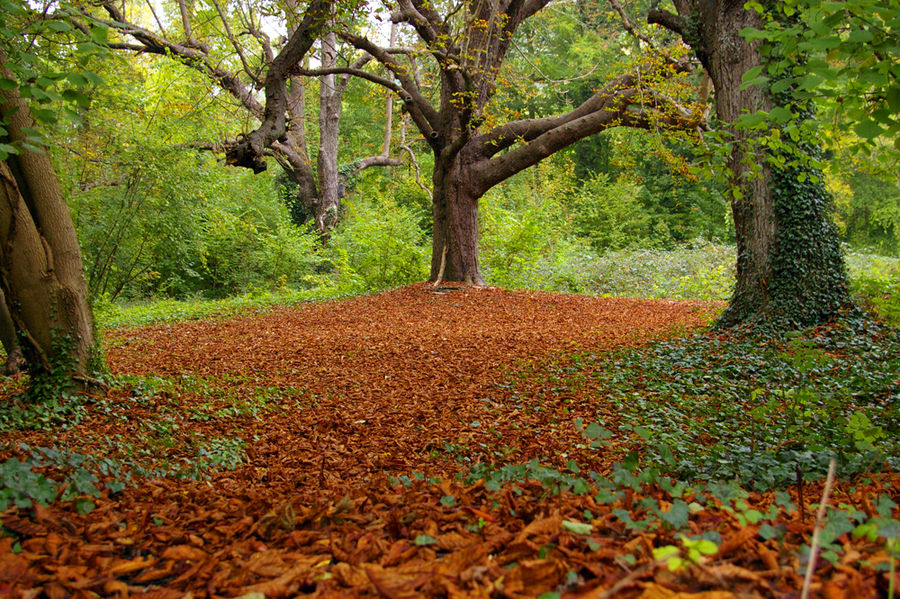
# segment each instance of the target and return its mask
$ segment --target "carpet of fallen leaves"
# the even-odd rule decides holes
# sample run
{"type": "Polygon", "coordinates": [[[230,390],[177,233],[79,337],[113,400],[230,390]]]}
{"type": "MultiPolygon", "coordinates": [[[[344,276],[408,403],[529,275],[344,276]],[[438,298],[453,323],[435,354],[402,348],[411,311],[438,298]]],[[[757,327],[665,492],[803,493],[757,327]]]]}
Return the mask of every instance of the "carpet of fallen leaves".
{"type": "MultiPolygon", "coordinates": [[[[798,596],[804,574],[795,547],[811,539],[813,509],[786,521],[787,542],[763,541],[755,526],[741,526],[735,518],[711,504],[691,517],[691,531],[717,530],[724,538],[717,556],[675,574],[651,558],[654,546],[677,543],[669,533],[628,530],[612,511],[635,508],[644,497],[672,500],[655,485],[610,504],[597,503],[592,495],[555,494],[535,481],[522,481],[492,492],[481,481],[466,485],[453,477],[471,463],[521,464],[533,458],[562,469],[569,460],[602,473],[626,448],[591,449],[574,423],[576,419],[615,421],[585,376],[583,385],[560,389],[540,375],[544,369],[564,367],[579,352],[597,353],[691,331],[706,325],[721,306],[697,302],[651,301],[467,288],[435,290],[416,285],[371,296],[291,307],[243,317],[116,330],[106,333],[106,355],[111,372],[194,382],[175,396],[157,395],[186,414],[201,404],[267,395],[275,405],[253,417],[182,419],[182,433],[238,435],[246,442],[247,460],[236,470],[215,473],[204,480],[143,479],[114,495],[105,490],[91,513],[79,514],[70,502],[6,511],[0,518],[12,536],[0,537],[0,597],[285,597],[309,594],[324,597],[535,597],[550,591],[565,597],[665,599],[798,596]],[[586,522],[591,533],[576,533],[565,521],[586,522]],[[406,487],[395,482],[404,475],[413,479],[406,487]]],[[[883,546],[845,537],[841,562],[819,565],[812,596],[834,598],[887,596],[887,574],[872,568],[887,559],[883,546]]],[[[108,450],[102,439],[141,436],[140,423],[154,419],[154,407],[136,403],[124,419],[95,414],[69,431],[16,432],[9,440],[39,446],[59,445],[85,453],[108,450]]],[[[892,480],[851,487],[839,483],[835,498],[872,514],[871,498],[892,480]]],[[[124,405],[137,392],[128,385],[118,385],[109,396],[124,405]]],[[[751,494],[749,505],[765,510],[774,496],[751,494]]],[[[807,486],[806,504],[816,502],[820,486],[807,486]]]]}

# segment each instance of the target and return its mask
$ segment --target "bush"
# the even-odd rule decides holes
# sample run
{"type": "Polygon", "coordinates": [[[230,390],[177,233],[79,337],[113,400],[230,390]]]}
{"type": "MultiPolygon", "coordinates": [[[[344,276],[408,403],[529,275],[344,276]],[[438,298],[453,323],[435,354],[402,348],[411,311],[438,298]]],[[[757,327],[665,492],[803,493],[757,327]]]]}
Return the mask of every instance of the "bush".
{"type": "Polygon", "coordinates": [[[623,296],[682,299],[697,299],[709,301],[725,301],[729,299],[735,281],[735,249],[731,246],[697,240],[692,245],[672,250],[657,250],[645,249],[616,251],[605,254],[594,266],[596,274],[594,293],[623,296]]]}
{"type": "Polygon", "coordinates": [[[900,326],[900,259],[861,253],[852,252],[847,255],[847,260],[851,281],[851,288],[858,302],[864,307],[873,311],[887,322],[895,326],[900,326]]]}
{"type": "MultiPolygon", "coordinates": [[[[346,213],[329,241],[326,252],[334,270],[331,284],[337,285],[346,293],[373,291],[408,284],[426,279],[428,275],[430,248],[428,240],[419,225],[422,218],[420,210],[410,205],[400,205],[391,197],[376,197],[370,200],[360,199],[347,203],[346,213]]],[[[326,283],[318,278],[319,283],[326,283]]]]}
{"type": "Polygon", "coordinates": [[[576,233],[587,240],[595,250],[601,251],[607,249],[618,250],[643,242],[645,243],[652,238],[651,219],[640,200],[642,188],[638,183],[622,179],[611,182],[608,176],[602,173],[583,183],[574,201],[574,224],[576,233]]]}

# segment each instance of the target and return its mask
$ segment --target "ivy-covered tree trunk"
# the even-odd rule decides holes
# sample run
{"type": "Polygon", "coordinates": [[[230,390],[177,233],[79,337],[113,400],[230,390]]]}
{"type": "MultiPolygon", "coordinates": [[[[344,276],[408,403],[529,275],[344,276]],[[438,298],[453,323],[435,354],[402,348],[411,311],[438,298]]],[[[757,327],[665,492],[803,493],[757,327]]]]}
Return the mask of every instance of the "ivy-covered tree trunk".
{"type": "MultiPolygon", "coordinates": [[[[22,148],[20,154],[10,156],[0,164],[0,279],[5,303],[29,371],[35,381],[50,375],[83,387],[91,381],[90,375],[97,366],[98,352],[80,249],[73,224],[49,156],[22,148]]],[[[23,139],[27,131],[35,128],[27,106],[14,89],[0,91],[0,114],[6,115],[8,138],[4,141],[14,144],[23,139]]],[[[6,57],[0,52],[0,68],[6,57]]]]}
{"type": "Polygon", "coordinates": [[[753,133],[736,126],[739,116],[783,106],[795,113],[793,124],[800,130],[804,119],[813,118],[809,110],[794,104],[789,93],[776,98],[760,85],[741,89],[743,74],[761,64],[763,59],[758,50],[739,34],[743,28],[762,28],[761,19],[757,11],[745,9],[743,1],[674,0],[678,14],[655,10],[650,11],[648,20],[678,33],[694,50],[714,84],[716,116],[727,126],[732,138],[732,149],[727,161],[732,192],[732,206],[738,254],[736,287],[729,305],[719,321],[720,326],[732,326],[762,318],[788,326],[809,326],[827,321],[850,302],[845,269],[836,228],[831,218],[831,200],[825,188],[823,175],[808,164],[820,154],[815,144],[792,140],[788,134],[782,137],[787,147],[777,150],[754,143],[753,133]]]}

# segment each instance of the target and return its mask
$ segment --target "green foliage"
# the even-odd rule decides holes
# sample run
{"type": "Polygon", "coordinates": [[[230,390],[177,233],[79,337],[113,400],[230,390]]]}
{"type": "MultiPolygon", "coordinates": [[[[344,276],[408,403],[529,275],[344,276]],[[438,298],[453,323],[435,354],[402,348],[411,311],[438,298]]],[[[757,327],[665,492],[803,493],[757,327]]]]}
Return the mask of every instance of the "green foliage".
{"type": "Polygon", "coordinates": [[[427,239],[419,226],[422,216],[416,207],[400,205],[392,196],[381,197],[377,195],[369,199],[356,199],[349,204],[345,216],[331,237],[326,253],[336,272],[336,278],[332,278],[333,284],[344,293],[372,291],[403,285],[427,279],[430,249],[427,239]]]}
{"type": "Polygon", "coordinates": [[[836,217],[844,239],[849,244],[855,248],[885,255],[900,255],[900,182],[895,175],[882,174],[867,172],[859,167],[836,165],[836,159],[832,163],[830,183],[829,189],[836,198],[836,217]]]}
{"type": "Polygon", "coordinates": [[[654,345],[648,349],[628,351],[602,370],[623,420],[621,427],[636,434],[645,447],[644,461],[672,471],[679,477],[715,479],[735,477],[743,483],[761,490],[792,483],[800,470],[805,476],[823,476],[831,456],[838,459],[839,471],[845,475],[868,472],[873,468],[900,469],[898,440],[884,431],[899,429],[900,417],[895,400],[898,390],[895,373],[900,369],[900,338],[895,330],[875,327],[862,321],[825,330],[814,330],[791,340],[750,336],[728,340],[705,336],[654,345]]]}
{"type": "MultiPolygon", "coordinates": [[[[569,209],[573,214],[576,233],[590,240],[595,250],[600,251],[630,247],[653,248],[672,248],[698,238],[728,240],[734,237],[728,209],[720,184],[711,178],[695,176],[688,161],[699,151],[692,144],[673,138],[662,139],[648,132],[612,130],[597,136],[605,139],[610,165],[595,174],[585,173],[569,209]]],[[[575,155],[576,173],[580,158],[575,155]]]]}
{"type": "Polygon", "coordinates": [[[592,292],[605,295],[681,299],[697,299],[711,301],[728,301],[734,285],[735,252],[733,247],[698,241],[692,245],[667,251],[649,249],[609,252],[601,257],[593,264],[594,278],[592,292]]]}
{"type": "Polygon", "coordinates": [[[848,257],[848,264],[851,275],[851,287],[857,300],[864,307],[871,309],[879,317],[896,327],[900,327],[900,259],[852,253],[848,257]]]}
{"type": "Polygon", "coordinates": [[[215,296],[233,295],[252,289],[304,285],[303,278],[313,272],[320,260],[316,253],[318,241],[314,234],[304,233],[290,223],[285,209],[279,205],[269,179],[236,169],[224,169],[210,157],[178,150],[159,149],[148,154],[146,148],[118,155],[119,167],[129,169],[124,185],[99,186],[70,196],[75,223],[80,236],[92,293],[101,299],[137,298],[155,294],[179,297],[199,293],[215,296]]]}
{"type": "MultiPolygon", "coordinates": [[[[750,3],[769,18],[763,31],[747,30],[742,32],[748,40],[763,40],[762,52],[770,58],[764,68],[755,69],[745,75],[746,84],[756,84],[775,79],[783,89],[794,88],[797,99],[816,99],[825,109],[837,113],[836,123],[851,123],[856,134],[871,147],[878,138],[893,143],[895,150],[900,151],[900,86],[897,79],[896,66],[900,56],[900,7],[894,2],[872,2],[868,0],[851,0],[843,2],[820,2],[813,0],[789,0],[764,8],[758,3],[750,3]]],[[[834,138],[843,134],[834,131],[834,138]]]]}
{"type": "Polygon", "coordinates": [[[57,385],[49,385],[45,384],[30,386],[26,393],[0,405],[0,431],[48,429],[65,430],[81,423],[88,416],[88,407],[93,401],[86,395],[64,391],[57,385]]]}
{"type": "Polygon", "coordinates": [[[575,222],[574,226],[579,235],[587,239],[595,250],[620,250],[636,244],[643,245],[652,243],[651,215],[647,212],[640,198],[643,188],[631,180],[623,179],[611,181],[607,175],[600,174],[583,183],[574,202],[575,222]]]}
{"type": "Polygon", "coordinates": [[[126,482],[120,479],[119,464],[112,460],[56,448],[40,447],[33,448],[21,443],[18,448],[27,455],[24,459],[11,458],[0,466],[0,513],[12,505],[22,508],[30,507],[34,502],[45,506],[57,500],[65,502],[72,501],[76,509],[82,513],[88,512],[94,508],[93,499],[99,497],[104,486],[112,494],[124,488],[126,482]]]}
{"type": "MultiPolygon", "coordinates": [[[[36,13],[33,6],[20,0],[1,0],[0,8],[3,19],[0,23],[0,51],[7,55],[3,68],[9,72],[0,75],[0,88],[7,90],[15,89],[20,97],[28,101],[31,113],[38,125],[46,126],[57,123],[61,115],[72,121],[79,121],[83,110],[91,104],[88,95],[91,88],[102,83],[103,79],[87,67],[93,56],[104,56],[108,30],[104,23],[88,21],[86,32],[74,27],[65,19],[70,6],[48,7],[40,13],[36,13]],[[58,59],[62,57],[72,57],[69,65],[58,59]]],[[[19,154],[21,150],[40,151],[46,142],[41,131],[29,131],[21,142],[0,144],[0,160],[4,160],[11,154],[19,154]]],[[[0,115],[0,141],[6,136],[5,115],[0,115]]]]}

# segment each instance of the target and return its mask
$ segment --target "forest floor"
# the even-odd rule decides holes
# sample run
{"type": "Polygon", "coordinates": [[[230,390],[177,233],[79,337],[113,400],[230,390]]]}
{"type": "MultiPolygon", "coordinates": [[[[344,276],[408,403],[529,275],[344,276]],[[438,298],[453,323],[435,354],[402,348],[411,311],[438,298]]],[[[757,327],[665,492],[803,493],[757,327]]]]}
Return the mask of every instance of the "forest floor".
{"type": "MultiPolygon", "coordinates": [[[[46,506],[25,501],[0,513],[0,597],[284,597],[308,594],[324,597],[639,597],[643,599],[799,596],[805,568],[796,548],[810,542],[823,483],[814,481],[788,490],[794,511],[781,509],[784,494],[748,492],[737,502],[613,469],[631,452],[633,436],[617,435],[598,443],[597,422],[615,430],[620,414],[593,370],[607,352],[703,330],[722,305],[684,301],[616,299],[494,289],[442,289],[414,285],[376,295],[282,308],[243,317],[111,330],[104,335],[108,366],[117,379],[106,398],[94,398],[65,423],[50,420],[42,429],[6,432],[0,459],[23,458],[47,478],[21,484],[62,481],[61,499],[46,506]],[[762,535],[758,515],[769,513],[783,535],[762,535]],[[482,476],[479,464],[506,471],[506,483],[482,476]],[[603,492],[590,485],[603,475],[619,486],[603,492]],[[656,513],[657,525],[638,524],[638,514],[656,513]],[[717,533],[713,547],[699,541],[709,530],[717,533]],[[560,385],[558,373],[579,384],[560,385]]],[[[818,566],[811,588],[820,598],[888,596],[893,563],[883,538],[841,535],[842,556],[818,566]]],[[[835,499],[873,517],[885,510],[875,499],[883,492],[897,500],[900,477],[891,474],[835,485],[835,499]]],[[[15,401],[11,382],[0,400],[15,401]]]]}

